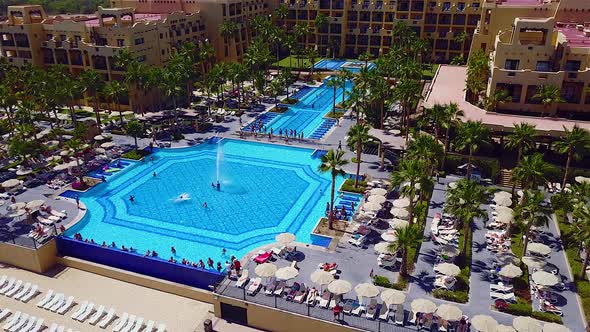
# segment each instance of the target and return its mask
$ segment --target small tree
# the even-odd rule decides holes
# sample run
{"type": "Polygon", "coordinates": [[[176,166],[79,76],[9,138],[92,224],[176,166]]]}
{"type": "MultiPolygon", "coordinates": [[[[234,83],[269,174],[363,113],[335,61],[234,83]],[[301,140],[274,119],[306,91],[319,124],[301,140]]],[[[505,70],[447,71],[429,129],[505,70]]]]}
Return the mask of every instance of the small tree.
{"type": "Polygon", "coordinates": [[[348,145],[356,146],[356,159],[357,166],[356,171],[355,188],[359,187],[358,186],[361,160],[362,147],[368,142],[369,136],[368,132],[369,130],[369,126],[363,123],[361,123],[352,126],[349,131],[348,136],[348,145]]]}
{"type": "Polygon", "coordinates": [[[333,218],[335,187],[337,177],[345,175],[345,173],[342,168],[344,165],[348,164],[348,160],[344,159],[344,151],[340,150],[331,150],[321,157],[321,163],[319,167],[319,171],[323,173],[330,172],[332,178],[331,191],[330,210],[328,220],[330,229],[334,228],[333,227],[333,218]]]}
{"type": "Polygon", "coordinates": [[[585,279],[586,272],[590,259],[590,210],[588,206],[583,204],[579,204],[574,207],[573,216],[574,221],[578,231],[574,233],[575,237],[582,245],[585,249],[585,253],[584,257],[583,264],[580,274],[580,281],[585,279]]]}
{"type": "Polygon", "coordinates": [[[135,143],[135,147],[137,150],[138,146],[137,138],[143,135],[144,131],[144,127],[143,126],[139,121],[135,120],[131,120],[127,125],[126,130],[127,135],[128,135],[134,138],[135,143]]]}
{"type": "Polygon", "coordinates": [[[420,243],[422,238],[422,234],[416,225],[412,225],[401,229],[397,230],[397,239],[392,243],[390,245],[388,249],[391,251],[395,251],[400,250],[402,258],[400,270],[400,274],[403,276],[408,276],[408,252],[410,248],[417,247],[420,243]]]}

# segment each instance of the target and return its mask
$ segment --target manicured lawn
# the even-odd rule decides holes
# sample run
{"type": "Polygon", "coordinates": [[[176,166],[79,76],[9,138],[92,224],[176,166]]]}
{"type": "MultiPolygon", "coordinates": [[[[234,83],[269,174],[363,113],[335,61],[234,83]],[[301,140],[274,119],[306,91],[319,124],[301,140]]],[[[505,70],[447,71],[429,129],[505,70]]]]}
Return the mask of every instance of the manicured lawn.
{"type": "Polygon", "coordinates": [[[439,66],[439,64],[425,64],[423,69],[422,72],[422,78],[426,80],[432,80],[439,66]]]}
{"type": "MultiPolygon", "coordinates": [[[[298,59],[296,56],[289,56],[285,58],[284,58],[279,61],[274,63],[273,65],[276,66],[283,67],[287,67],[292,66],[293,68],[297,68],[299,63],[300,68],[310,68],[311,66],[309,59],[303,57],[298,59]]],[[[321,60],[322,59],[318,59],[317,61],[321,60]]]]}

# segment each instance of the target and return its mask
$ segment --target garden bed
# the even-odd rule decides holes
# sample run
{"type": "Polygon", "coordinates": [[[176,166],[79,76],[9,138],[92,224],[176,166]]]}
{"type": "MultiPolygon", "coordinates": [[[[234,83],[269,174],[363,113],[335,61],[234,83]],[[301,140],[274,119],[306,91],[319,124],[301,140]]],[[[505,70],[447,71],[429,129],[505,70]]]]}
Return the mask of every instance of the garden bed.
{"type": "Polygon", "coordinates": [[[353,179],[346,179],[341,186],[339,190],[340,191],[348,192],[358,194],[362,194],[366,191],[367,183],[366,181],[359,181],[358,183],[358,187],[355,188],[354,183],[355,185],[355,180],[353,179]]]}
{"type": "Polygon", "coordinates": [[[122,153],[122,158],[134,160],[140,160],[146,156],[150,154],[150,152],[146,150],[139,150],[136,149],[132,150],[123,154],[122,153]]]}
{"type": "Polygon", "coordinates": [[[335,112],[329,112],[329,113],[325,115],[325,118],[339,119],[339,118],[343,117],[345,112],[339,110],[335,112]]]}
{"type": "Polygon", "coordinates": [[[462,248],[464,241],[467,241],[467,251],[458,257],[456,263],[461,269],[460,274],[456,277],[457,281],[454,290],[444,290],[440,289],[432,291],[433,297],[459,303],[467,303],[469,299],[470,281],[470,273],[472,250],[472,233],[466,234],[461,230],[459,241],[459,248],[462,248]]]}
{"type": "Polygon", "coordinates": [[[332,222],[333,229],[329,229],[328,218],[320,218],[320,219],[314,228],[312,234],[328,237],[332,237],[333,238],[338,237],[342,237],[345,232],[347,227],[347,223],[342,221],[336,220],[332,222]]]}

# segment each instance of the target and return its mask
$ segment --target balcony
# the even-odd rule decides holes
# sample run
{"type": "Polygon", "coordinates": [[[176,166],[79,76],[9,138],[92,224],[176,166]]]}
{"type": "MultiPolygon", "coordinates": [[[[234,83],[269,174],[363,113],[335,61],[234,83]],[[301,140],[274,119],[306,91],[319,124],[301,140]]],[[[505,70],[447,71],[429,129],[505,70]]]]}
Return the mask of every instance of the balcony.
{"type": "Polygon", "coordinates": [[[13,47],[15,46],[15,42],[12,40],[3,40],[2,42],[2,46],[13,47]]]}

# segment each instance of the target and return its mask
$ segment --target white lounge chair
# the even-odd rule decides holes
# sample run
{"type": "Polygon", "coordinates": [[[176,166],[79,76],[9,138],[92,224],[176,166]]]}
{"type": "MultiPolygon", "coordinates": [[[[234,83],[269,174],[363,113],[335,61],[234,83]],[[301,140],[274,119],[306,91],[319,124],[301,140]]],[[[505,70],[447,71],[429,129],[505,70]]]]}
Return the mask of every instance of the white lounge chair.
{"type": "Polygon", "coordinates": [[[14,299],[18,300],[27,292],[28,292],[31,286],[31,283],[29,282],[27,282],[22,289],[15,294],[14,295],[14,299]]]}
{"type": "Polygon", "coordinates": [[[99,327],[104,329],[108,324],[110,324],[115,317],[115,308],[110,308],[106,315],[98,324],[99,327]]]}
{"type": "Polygon", "coordinates": [[[153,320],[149,320],[147,323],[146,327],[144,331],[145,332],[152,332],[154,327],[155,323],[153,320]]]}
{"type": "Polygon", "coordinates": [[[33,285],[29,292],[26,294],[20,299],[21,301],[26,303],[27,302],[34,297],[38,293],[39,287],[37,284],[33,285]]]}
{"type": "Polygon", "coordinates": [[[62,325],[57,328],[57,332],[63,332],[65,331],[65,327],[62,325]]]}
{"type": "Polygon", "coordinates": [[[63,299],[64,295],[63,293],[59,293],[54,296],[53,299],[44,305],[43,308],[48,310],[52,307],[57,303],[63,299]]]}
{"type": "Polygon", "coordinates": [[[22,280],[18,280],[14,286],[5,293],[5,294],[7,297],[11,297],[17,293],[20,289],[23,283],[23,281],[22,280]]]}
{"type": "Polygon", "coordinates": [[[77,318],[78,321],[82,322],[87,319],[94,310],[94,303],[90,302],[86,308],[86,310],[80,315],[77,318]]]}
{"type": "Polygon", "coordinates": [[[379,313],[379,319],[382,320],[387,321],[389,318],[390,309],[388,305],[384,303],[382,303],[379,313]]]}
{"type": "Polygon", "coordinates": [[[366,311],[365,305],[363,304],[361,304],[355,308],[351,311],[351,314],[358,316],[359,316],[364,312],[366,311]]]}
{"type": "Polygon", "coordinates": [[[59,297],[58,301],[52,306],[49,309],[50,311],[55,312],[65,304],[66,300],[65,295],[60,297],[59,297]]]}
{"type": "Polygon", "coordinates": [[[53,323],[49,329],[48,332],[56,332],[59,326],[58,324],[54,323],[53,323]]]}
{"type": "Polygon", "coordinates": [[[17,311],[7,322],[2,328],[3,330],[7,330],[9,329],[19,321],[22,314],[20,311],[17,311]]]}
{"type": "Polygon", "coordinates": [[[115,326],[113,329],[114,332],[120,332],[127,322],[129,317],[129,314],[125,312],[119,321],[115,326]]]}
{"type": "Polygon", "coordinates": [[[506,293],[490,292],[490,297],[495,300],[497,299],[502,300],[509,302],[516,302],[516,298],[514,294],[515,293],[506,293]]]}
{"type": "Polygon", "coordinates": [[[10,332],[15,332],[21,328],[28,321],[29,315],[30,314],[24,313],[23,313],[18,321],[7,330],[10,332]]]}
{"type": "Polygon", "coordinates": [[[166,325],[162,323],[160,324],[159,324],[156,332],[165,332],[166,330],[166,325]]]}
{"type": "Polygon", "coordinates": [[[40,318],[36,321],[36,322],[35,326],[28,332],[37,332],[41,331],[44,327],[44,319],[40,318]]]}
{"type": "Polygon", "coordinates": [[[241,276],[238,279],[235,284],[235,286],[239,288],[243,288],[247,283],[249,279],[249,270],[245,269],[244,269],[241,276]]]}
{"type": "Polygon", "coordinates": [[[67,217],[67,212],[66,214],[65,210],[61,212],[52,209],[49,211],[51,215],[55,216],[62,219],[66,217],[67,217]]]}
{"type": "Polygon", "coordinates": [[[136,321],[134,326],[131,332],[139,332],[141,328],[142,328],[144,324],[143,323],[144,319],[143,317],[139,317],[136,321]]]}
{"type": "Polygon", "coordinates": [[[26,324],[22,327],[21,331],[29,331],[34,325],[37,320],[38,319],[34,316],[31,316],[26,324]]]}
{"type": "Polygon", "coordinates": [[[261,286],[261,278],[256,278],[252,279],[252,282],[248,288],[247,293],[249,294],[247,295],[252,295],[256,294],[259,290],[261,286]]]}
{"type": "Polygon", "coordinates": [[[56,311],[58,314],[62,315],[66,312],[73,306],[74,302],[74,296],[69,296],[63,305],[59,307],[56,311]]]}
{"type": "Polygon", "coordinates": [[[104,305],[100,305],[96,311],[95,314],[90,317],[89,322],[92,325],[96,324],[100,318],[104,315],[104,311],[105,309],[104,305]]]}
{"type": "Polygon", "coordinates": [[[2,275],[4,276],[0,277],[0,287],[2,287],[8,278],[8,276],[6,275],[2,275]]]}
{"type": "Polygon", "coordinates": [[[85,313],[86,308],[88,304],[88,301],[84,301],[78,309],[78,310],[74,312],[71,316],[71,318],[76,320],[84,311],[85,313]]]}
{"type": "Polygon", "coordinates": [[[121,332],[129,332],[134,325],[136,320],[136,316],[134,315],[130,315],[129,319],[126,325],[122,328],[121,332]]]}
{"type": "Polygon", "coordinates": [[[0,313],[0,322],[2,321],[11,314],[11,311],[8,309],[7,308],[3,309],[0,313]]]}
{"type": "Polygon", "coordinates": [[[14,285],[16,281],[16,279],[12,277],[12,278],[9,279],[7,284],[2,288],[0,290],[0,294],[4,294],[10,290],[14,285]]]}

